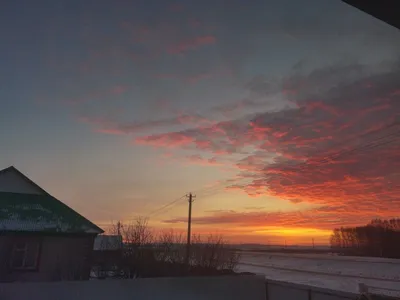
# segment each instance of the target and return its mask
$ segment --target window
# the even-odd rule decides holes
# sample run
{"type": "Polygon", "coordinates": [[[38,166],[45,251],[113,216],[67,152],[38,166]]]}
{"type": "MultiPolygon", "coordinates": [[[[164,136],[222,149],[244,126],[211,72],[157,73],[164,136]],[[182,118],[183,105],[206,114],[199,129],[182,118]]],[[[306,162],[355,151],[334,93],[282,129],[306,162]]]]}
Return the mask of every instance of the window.
{"type": "Polygon", "coordinates": [[[12,253],[11,264],[12,269],[23,270],[33,270],[37,268],[39,252],[39,242],[30,241],[28,242],[18,242],[14,244],[12,253]]]}

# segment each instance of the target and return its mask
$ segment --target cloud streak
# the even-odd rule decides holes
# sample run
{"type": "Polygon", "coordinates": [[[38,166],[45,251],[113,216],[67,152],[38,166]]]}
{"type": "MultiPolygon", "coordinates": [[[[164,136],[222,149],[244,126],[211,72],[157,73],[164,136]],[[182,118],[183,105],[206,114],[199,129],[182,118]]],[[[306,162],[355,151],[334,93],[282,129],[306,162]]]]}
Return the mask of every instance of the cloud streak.
{"type": "Polygon", "coordinates": [[[177,43],[172,43],[166,47],[166,52],[169,54],[180,54],[184,53],[188,51],[192,51],[204,46],[211,45],[215,44],[217,40],[215,36],[210,35],[207,35],[203,36],[199,36],[191,39],[183,40],[177,43]]]}
{"type": "Polygon", "coordinates": [[[209,158],[205,158],[200,155],[196,154],[187,157],[187,161],[190,163],[205,166],[220,166],[224,165],[222,163],[218,161],[216,157],[209,158]]]}
{"type": "MultiPolygon", "coordinates": [[[[356,210],[348,210],[346,206],[337,206],[333,207],[327,206],[305,210],[274,212],[268,212],[263,209],[243,211],[228,210],[224,211],[208,211],[205,215],[192,218],[193,224],[205,226],[220,226],[224,225],[235,226],[239,226],[251,228],[259,228],[273,226],[295,228],[316,228],[329,230],[335,227],[346,226],[353,226],[367,223],[372,219],[377,217],[396,216],[396,212],[391,211],[388,207],[384,213],[380,212],[368,211],[368,213],[361,213],[356,210]]],[[[163,223],[172,224],[186,223],[188,218],[182,217],[163,220],[163,223]]]]}
{"type": "MultiPolygon", "coordinates": [[[[96,132],[108,133],[109,134],[125,135],[130,134],[132,135],[167,127],[169,128],[175,126],[199,124],[211,124],[214,122],[198,114],[193,114],[181,113],[174,117],[162,119],[145,121],[127,122],[121,122],[107,118],[102,118],[86,116],[81,117],[80,120],[93,126],[96,132]]],[[[137,142],[141,142],[145,143],[146,139],[141,140],[141,138],[137,138],[137,142]]],[[[178,135],[173,136],[177,137],[178,135]]]]}

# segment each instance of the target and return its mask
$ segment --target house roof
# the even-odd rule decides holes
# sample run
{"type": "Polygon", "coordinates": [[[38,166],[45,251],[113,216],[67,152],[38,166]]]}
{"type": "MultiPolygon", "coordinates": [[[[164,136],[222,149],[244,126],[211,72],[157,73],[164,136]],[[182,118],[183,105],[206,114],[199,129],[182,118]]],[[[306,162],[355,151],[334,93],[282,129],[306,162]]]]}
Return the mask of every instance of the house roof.
{"type": "Polygon", "coordinates": [[[57,199],[47,194],[43,195],[15,193],[7,192],[0,192],[0,231],[33,232],[70,233],[90,233],[97,234],[105,232],[100,228],[57,199]]]}
{"type": "Polygon", "coordinates": [[[382,21],[390,25],[400,29],[400,15],[399,10],[393,9],[398,2],[397,0],[374,1],[358,0],[341,0],[344,2],[382,21]]]}
{"type": "Polygon", "coordinates": [[[118,250],[122,248],[123,241],[122,240],[122,236],[120,235],[99,235],[95,238],[94,245],[94,250],[98,250],[102,251],[106,250],[118,250]]]}
{"type": "Polygon", "coordinates": [[[4,178],[12,179],[11,181],[3,180],[3,190],[0,190],[0,231],[33,232],[85,233],[99,234],[104,232],[103,230],[51,195],[18,170],[13,166],[0,170],[0,176],[4,178]],[[35,193],[25,187],[19,185],[15,185],[16,182],[22,182],[34,188],[35,193]]]}
{"type": "Polygon", "coordinates": [[[13,166],[11,166],[4,169],[0,170],[0,174],[12,173],[12,172],[16,174],[24,181],[30,185],[34,187],[43,193],[43,194],[50,195],[50,194],[37,184],[21,172],[16,168],[13,166]]]}

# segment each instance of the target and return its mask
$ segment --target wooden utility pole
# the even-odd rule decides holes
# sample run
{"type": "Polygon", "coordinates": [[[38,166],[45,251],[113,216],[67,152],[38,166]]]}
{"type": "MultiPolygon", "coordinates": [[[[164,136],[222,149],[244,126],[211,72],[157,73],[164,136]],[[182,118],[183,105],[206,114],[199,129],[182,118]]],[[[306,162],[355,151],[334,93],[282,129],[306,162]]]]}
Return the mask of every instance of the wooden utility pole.
{"type": "Polygon", "coordinates": [[[189,205],[188,216],[188,222],[187,239],[186,258],[186,264],[189,268],[190,251],[191,239],[191,220],[192,208],[192,204],[194,200],[195,196],[192,195],[192,193],[189,193],[188,198],[189,205]]]}
{"type": "Polygon", "coordinates": [[[120,235],[121,235],[121,223],[122,222],[118,221],[117,226],[117,234],[120,235]]]}

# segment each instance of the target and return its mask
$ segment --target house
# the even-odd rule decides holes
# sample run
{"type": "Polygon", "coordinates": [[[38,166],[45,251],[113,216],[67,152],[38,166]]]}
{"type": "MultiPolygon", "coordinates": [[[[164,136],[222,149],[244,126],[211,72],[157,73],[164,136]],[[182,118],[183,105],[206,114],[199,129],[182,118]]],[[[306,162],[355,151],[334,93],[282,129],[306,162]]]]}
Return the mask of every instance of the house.
{"type": "Polygon", "coordinates": [[[94,243],[94,247],[92,265],[92,269],[91,276],[97,278],[112,277],[117,269],[121,268],[122,263],[123,251],[123,240],[121,235],[98,235],[95,239],[94,243]]]}
{"type": "Polygon", "coordinates": [[[103,230],[48,193],[14,167],[10,167],[0,171],[0,282],[29,281],[84,280],[89,278],[94,240],[98,234],[103,233],[103,230]]]}

